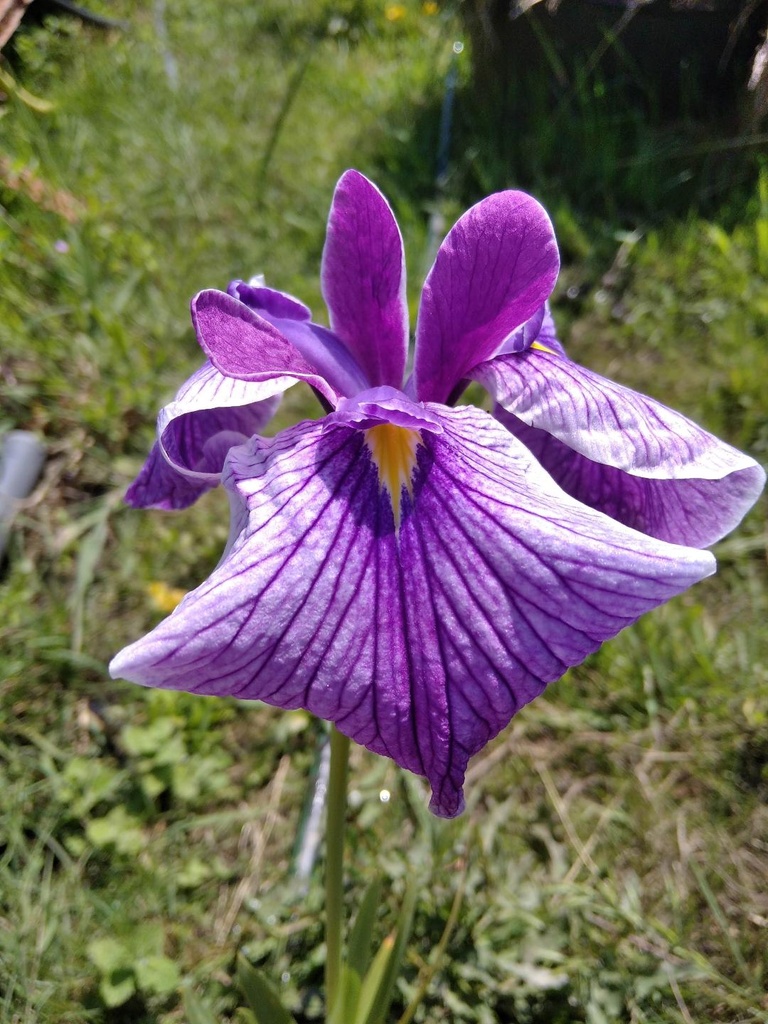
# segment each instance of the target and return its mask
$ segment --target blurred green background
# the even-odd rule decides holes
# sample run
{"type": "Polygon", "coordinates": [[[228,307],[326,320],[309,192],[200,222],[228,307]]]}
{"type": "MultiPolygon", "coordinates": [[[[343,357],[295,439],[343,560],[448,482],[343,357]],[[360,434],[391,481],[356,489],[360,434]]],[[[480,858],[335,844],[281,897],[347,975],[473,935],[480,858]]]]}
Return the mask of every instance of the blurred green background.
{"type": "MultiPolygon", "coordinates": [[[[189,987],[222,1020],[249,1021],[232,978],[237,949],[275,977],[301,1023],[319,1018],[322,964],[319,880],[305,894],[291,873],[292,852],[317,746],[317,727],[307,716],[241,703],[142,690],[106,677],[110,655],[159,621],[177,589],[191,589],[211,571],[226,539],[225,498],[217,491],[181,515],[132,511],[120,499],[152,442],[155,412],[200,360],[186,308],[195,291],[259,272],[322,312],[318,274],[328,207],[336,178],[350,165],[373,177],[391,201],[405,235],[412,315],[435,240],[467,205],[496,188],[526,187],[552,211],[566,261],[554,302],[562,338],[575,360],[670,403],[765,463],[768,449],[768,161],[743,82],[726,104],[709,104],[700,82],[670,104],[610,36],[596,60],[594,47],[562,53],[543,32],[523,75],[501,73],[516,53],[484,50],[476,18],[494,13],[492,4],[284,0],[255,2],[90,0],[90,9],[126,24],[107,31],[60,14],[24,26],[0,62],[0,431],[28,428],[44,438],[48,456],[43,479],[17,519],[0,581],[0,1016],[3,1024],[185,1022],[182,994],[189,987]]],[[[768,1021],[768,657],[765,504],[761,503],[733,537],[718,545],[719,574],[619,636],[522,713],[469,769],[467,814],[452,823],[428,818],[423,784],[361,750],[354,753],[348,882],[350,906],[376,871],[387,881],[379,934],[392,927],[406,876],[423,876],[413,942],[392,1020],[403,1009],[460,893],[459,923],[418,1020],[509,1024],[768,1021]]],[[[273,429],[317,411],[310,392],[290,391],[273,429]]]]}

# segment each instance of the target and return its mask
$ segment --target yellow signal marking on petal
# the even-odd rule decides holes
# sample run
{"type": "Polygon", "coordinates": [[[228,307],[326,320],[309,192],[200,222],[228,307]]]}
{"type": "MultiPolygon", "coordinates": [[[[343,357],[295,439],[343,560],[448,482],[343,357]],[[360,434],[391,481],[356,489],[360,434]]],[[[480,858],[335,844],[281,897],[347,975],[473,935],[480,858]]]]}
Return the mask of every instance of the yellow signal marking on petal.
{"type": "Polygon", "coordinates": [[[555,351],[548,347],[537,341],[535,341],[531,344],[531,348],[553,355],[558,355],[555,351]]]}
{"type": "Polygon", "coordinates": [[[392,505],[396,528],[400,525],[401,493],[404,486],[409,495],[413,496],[412,477],[416,462],[417,447],[422,443],[420,432],[411,429],[391,424],[382,424],[364,431],[365,439],[378,472],[380,488],[388,491],[392,505]]]}

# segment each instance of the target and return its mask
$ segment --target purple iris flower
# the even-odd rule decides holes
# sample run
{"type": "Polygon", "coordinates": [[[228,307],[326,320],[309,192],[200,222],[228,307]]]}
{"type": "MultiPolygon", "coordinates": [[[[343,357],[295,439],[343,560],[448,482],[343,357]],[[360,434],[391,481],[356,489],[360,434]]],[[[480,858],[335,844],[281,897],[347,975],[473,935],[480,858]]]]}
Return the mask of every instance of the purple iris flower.
{"type": "MultiPolygon", "coordinates": [[[[307,310],[288,296],[236,282],[228,293],[204,290],[192,301],[193,322],[208,362],[161,419],[158,458],[192,488],[222,478],[231,502],[231,537],[217,569],[156,629],[115,656],[110,672],[142,684],[264,701],[285,708],[307,708],[360,743],[430,780],[433,812],[452,817],[463,808],[462,784],[468,761],[547,685],[643,614],[716,570],[713,555],[700,549],[733,528],[757,498],[766,476],[758,464],[658,403],[604,379],[570,361],[557,341],[546,303],[558,274],[558,253],[549,217],[535,199],[514,190],[492,195],[464,214],[446,237],[425,283],[417,325],[413,372],[404,384],[409,334],[402,241],[394,216],[380,192],[360,173],[347,171],[334,194],[321,268],[331,330],[314,325],[307,310]],[[301,422],[268,440],[257,433],[264,405],[297,379],[309,382],[331,411],[322,420],[301,422]],[[497,404],[497,418],[476,407],[454,405],[469,380],[484,384],[497,404]],[[251,437],[223,454],[230,433],[251,437]]],[[[154,489],[145,481],[144,503],[173,507],[162,472],[154,489]]]]}

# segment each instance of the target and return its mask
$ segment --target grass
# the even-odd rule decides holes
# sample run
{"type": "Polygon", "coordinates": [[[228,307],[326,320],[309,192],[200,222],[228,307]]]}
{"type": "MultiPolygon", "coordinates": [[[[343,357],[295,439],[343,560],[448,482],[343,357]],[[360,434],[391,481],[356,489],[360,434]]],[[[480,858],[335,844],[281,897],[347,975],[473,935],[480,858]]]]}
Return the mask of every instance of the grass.
{"type": "MultiPolygon", "coordinates": [[[[418,117],[440,94],[458,27],[446,11],[429,17],[414,3],[395,21],[373,0],[324,7],[282,0],[246,5],[168,4],[166,45],[148,4],[98,6],[131,21],[131,32],[103,34],[60,19],[19,39],[12,75],[55,108],[43,114],[12,96],[1,108],[0,429],[35,429],[48,445],[45,478],[18,518],[0,590],[0,1017],[3,1024],[169,1024],[186,1020],[182,992],[190,986],[221,1020],[248,1020],[233,980],[238,948],[277,979],[301,1022],[319,1018],[322,972],[319,878],[304,892],[291,872],[293,846],[317,745],[317,728],[307,717],[239,703],[140,690],[108,679],[105,664],[114,651],[159,620],[164,586],[190,588],[208,574],[226,538],[219,493],[180,516],[131,512],[120,499],[151,443],[155,413],[199,359],[185,308],[194,291],[259,271],[320,309],[318,271],[327,205],[338,173],[353,164],[386,185],[403,226],[410,268],[423,265],[434,156],[418,117]]],[[[490,1022],[767,1022],[768,666],[765,505],[719,548],[720,574],[628,629],[529,708],[470,766],[467,814],[448,824],[425,816],[423,784],[360,750],[354,753],[347,885],[351,907],[376,871],[386,880],[379,930],[391,927],[408,876],[421,878],[413,943],[396,1005],[401,1013],[461,896],[456,930],[417,1020],[490,1022]]],[[[570,353],[596,369],[669,402],[764,461],[768,444],[765,271],[768,266],[768,178],[752,181],[744,208],[704,220],[694,210],[672,221],[624,222],[615,208],[595,247],[583,230],[590,217],[570,200],[556,207],[558,229],[576,240],[557,295],[557,310],[570,353]],[[618,238],[605,262],[604,238],[618,238]]],[[[295,389],[277,426],[310,411],[310,398],[295,389]]],[[[458,120],[453,145],[457,163],[472,157],[458,120]]],[[[450,192],[441,199],[448,217],[472,197],[450,192]]],[[[418,301],[418,271],[413,271],[409,298],[418,301]]]]}

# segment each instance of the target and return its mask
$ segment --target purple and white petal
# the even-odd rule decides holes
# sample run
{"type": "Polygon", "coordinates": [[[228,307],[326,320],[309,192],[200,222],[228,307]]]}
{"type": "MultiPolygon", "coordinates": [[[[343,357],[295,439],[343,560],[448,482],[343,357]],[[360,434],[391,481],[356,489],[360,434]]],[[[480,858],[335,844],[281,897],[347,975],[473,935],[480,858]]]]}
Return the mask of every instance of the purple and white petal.
{"type": "MultiPolygon", "coordinates": [[[[485,386],[499,404],[525,424],[546,432],[576,453],[601,466],[610,467],[640,481],[652,481],[654,486],[621,485],[616,507],[627,506],[621,515],[621,520],[674,543],[708,547],[735,527],[755,502],[765,483],[765,472],[753,459],[713,436],[682,415],[656,401],[624,387],[557,355],[537,349],[517,355],[502,355],[477,367],[471,376],[485,386]],[[668,508],[653,507],[653,501],[669,501],[668,508]],[[668,487],[656,485],[663,480],[668,487]]],[[[621,480],[619,476],[598,476],[584,463],[563,462],[563,453],[554,448],[547,458],[563,487],[569,476],[579,481],[575,490],[582,501],[591,486],[607,491],[621,480]]],[[[587,503],[603,508],[606,500],[598,497],[587,503]]]]}
{"type": "Polygon", "coordinates": [[[219,483],[219,476],[213,476],[207,480],[189,476],[172,467],[164,457],[159,443],[155,442],[139,473],[127,490],[125,496],[125,502],[135,508],[151,508],[169,511],[183,509],[189,507],[205,493],[219,483]]]}
{"type": "Polygon", "coordinates": [[[236,521],[242,530],[214,574],[148,636],[122,651],[112,662],[110,673],[142,684],[261,700],[286,708],[306,707],[370,749],[430,779],[434,813],[451,817],[463,809],[462,783],[468,760],[549,683],[645,612],[715,571],[710,553],[669,545],[630,530],[566,496],[511,433],[480,410],[431,408],[443,431],[422,430],[411,494],[403,490],[403,515],[397,528],[387,492],[381,488],[364,431],[327,420],[301,424],[270,440],[257,437],[230,453],[224,480],[240,503],[236,521]]]}
{"type": "Polygon", "coordinates": [[[517,437],[523,442],[564,491],[577,500],[632,528],[663,540],[695,547],[705,547],[717,540],[722,528],[712,525],[731,522],[733,506],[747,509],[754,501],[754,472],[745,469],[719,481],[696,479],[653,479],[637,476],[591,460],[575,451],[544,430],[529,426],[497,405],[494,415],[517,437]]]}
{"type": "Polygon", "coordinates": [[[420,400],[444,402],[473,367],[494,355],[506,339],[538,311],[551,294],[559,269],[559,256],[551,222],[543,207],[531,197],[521,192],[507,191],[487,197],[462,216],[445,239],[425,283],[416,330],[414,378],[411,390],[420,400]]]}
{"type": "Polygon", "coordinates": [[[382,385],[402,387],[408,344],[408,313],[405,290],[406,280],[403,247],[399,228],[389,205],[378,189],[358,171],[350,170],[341,177],[335,191],[330,213],[322,261],[321,282],[333,332],[342,340],[361,368],[367,381],[364,388],[382,385]]]}
{"type": "Polygon", "coordinates": [[[191,307],[193,322],[199,343],[215,368],[224,375],[246,381],[264,381],[287,376],[310,383],[334,408],[341,396],[357,393],[363,380],[359,368],[341,343],[327,329],[293,318],[273,318],[271,322],[234,297],[216,290],[205,290],[194,297],[191,307]]]}
{"type": "Polygon", "coordinates": [[[205,492],[219,483],[222,469],[229,448],[241,443],[262,430],[274,414],[280,401],[280,393],[296,382],[292,377],[275,378],[264,382],[243,381],[224,376],[207,361],[180,388],[173,402],[161,409],[158,419],[158,439],[140,472],[126,493],[126,501],[135,507],[148,507],[168,510],[186,508],[205,492]]]}

